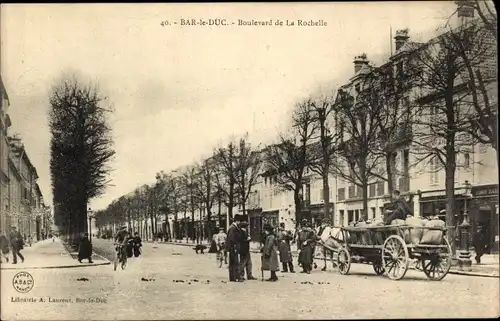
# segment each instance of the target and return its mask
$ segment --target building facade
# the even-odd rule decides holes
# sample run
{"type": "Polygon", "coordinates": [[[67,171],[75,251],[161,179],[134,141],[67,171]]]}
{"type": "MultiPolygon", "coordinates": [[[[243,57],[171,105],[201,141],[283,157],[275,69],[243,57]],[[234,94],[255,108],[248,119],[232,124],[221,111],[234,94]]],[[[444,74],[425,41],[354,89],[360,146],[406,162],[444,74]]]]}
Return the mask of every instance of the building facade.
{"type": "Polygon", "coordinates": [[[0,180],[1,184],[0,189],[0,228],[4,231],[8,231],[11,226],[15,226],[26,238],[30,236],[35,240],[41,239],[41,224],[43,213],[45,207],[42,194],[37,183],[38,177],[36,169],[29,159],[24,145],[18,136],[9,134],[9,129],[12,125],[8,113],[10,102],[3,82],[0,77],[1,96],[0,121],[0,180]]]}

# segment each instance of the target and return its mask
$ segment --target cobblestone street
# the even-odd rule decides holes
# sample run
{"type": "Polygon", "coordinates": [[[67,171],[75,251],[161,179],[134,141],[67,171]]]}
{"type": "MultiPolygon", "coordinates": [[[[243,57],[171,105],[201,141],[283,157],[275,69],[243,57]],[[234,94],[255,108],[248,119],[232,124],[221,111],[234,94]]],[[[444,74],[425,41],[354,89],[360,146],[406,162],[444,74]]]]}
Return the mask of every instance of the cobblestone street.
{"type": "MultiPolygon", "coordinates": [[[[25,269],[33,275],[35,286],[28,294],[17,293],[11,285],[15,270],[3,270],[1,276],[2,286],[2,319],[39,319],[42,314],[44,319],[57,320],[66,319],[191,319],[195,318],[212,319],[224,319],[229,318],[252,319],[359,318],[424,318],[495,317],[499,315],[499,304],[496,299],[499,289],[499,279],[454,275],[449,275],[440,282],[429,281],[423,273],[410,270],[402,281],[392,281],[385,277],[376,276],[369,265],[353,265],[349,275],[344,276],[335,271],[320,272],[319,267],[309,275],[299,274],[277,274],[280,278],[277,283],[261,282],[259,254],[253,254],[254,274],[260,280],[241,283],[227,283],[227,269],[217,267],[213,254],[196,255],[190,247],[161,244],[145,244],[143,257],[131,259],[126,269],[113,271],[112,265],[66,269],[25,269]],[[12,302],[24,298],[33,298],[37,302],[12,302]],[[77,299],[96,299],[91,303],[77,302],[77,299]],[[48,302],[52,300],[69,299],[73,302],[48,302]]],[[[111,242],[103,240],[94,240],[95,248],[105,256],[112,254],[111,242]]]]}

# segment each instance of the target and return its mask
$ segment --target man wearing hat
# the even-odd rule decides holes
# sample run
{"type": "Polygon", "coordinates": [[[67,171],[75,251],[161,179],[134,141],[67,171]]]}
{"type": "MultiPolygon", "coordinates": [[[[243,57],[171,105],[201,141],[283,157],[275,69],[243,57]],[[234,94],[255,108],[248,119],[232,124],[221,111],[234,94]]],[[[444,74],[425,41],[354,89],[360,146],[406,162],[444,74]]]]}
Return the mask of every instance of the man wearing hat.
{"type": "Polygon", "coordinates": [[[298,235],[297,246],[300,252],[299,255],[299,263],[301,264],[303,271],[300,273],[310,273],[312,269],[314,249],[316,244],[316,234],[312,228],[310,223],[305,219],[302,222],[302,228],[298,235]]]}
{"type": "Polygon", "coordinates": [[[240,250],[240,279],[244,280],[245,270],[247,275],[247,280],[256,280],[252,273],[252,263],[250,249],[250,242],[251,238],[248,232],[248,224],[246,221],[242,221],[240,224],[242,234],[240,250]]]}
{"type": "Polygon", "coordinates": [[[278,245],[280,261],[282,264],[283,272],[286,273],[290,270],[291,273],[294,273],[294,268],[292,260],[291,249],[290,243],[293,238],[292,232],[285,230],[285,223],[281,222],[278,235],[278,245]]]}
{"type": "Polygon", "coordinates": [[[24,245],[24,241],[22,236],[15,226],[12,226],[9,235],[9,242],[11,247],[13,258],[13,264],[17,264],[17,257],[21,258],[22,262],[24,262],[24,258],[20,251],[23,247],[24,245]]]}
{"type": "Polygon", "coordinates": [[[234,215],[233,221],[228,230],[226,244],[226,248],[229,255],[229,262],[228,266],[229,272],[229,278],[230,282],[243,282],[240,276],[240,267],[239,256],[241,244],[241,240],[242,234],[241,230],[239,226],[241,219],[240,215],[234,215]]]}

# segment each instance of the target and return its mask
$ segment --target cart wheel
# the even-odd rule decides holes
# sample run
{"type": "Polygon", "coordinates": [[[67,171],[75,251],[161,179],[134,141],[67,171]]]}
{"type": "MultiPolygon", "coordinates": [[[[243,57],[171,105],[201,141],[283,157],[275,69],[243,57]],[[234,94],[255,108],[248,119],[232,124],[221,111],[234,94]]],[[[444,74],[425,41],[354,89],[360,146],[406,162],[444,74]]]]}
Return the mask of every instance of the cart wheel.
{"type": "Polygon", "coordinates": [[[451,256],[452,250],[450,245],[447,239],[443,237],[442,245],[446,245],[446,248],[441,249],[440,253],[432,256],[428,259],[421,260],[422,265],[422,269],[428,278],[435,281],[439,281],[443,279],[448,273],[450,269],[451,265],[451,256]]]}
{"type": "Polygon", "coordinates": [[[396,235],[391,235],[385,240],[384,245],[382,251],[382,264],[390,279],[394,280],[398,280],[402,279],[405,275],[408,269],[409,263],[409,255],[407,247],[404,240],[400,236],[396,235]]]}
{"type": "Polygon", "coordinates": [[[344,275],[348,274],[350,269],[351,263],[351,257],[348,250],[345,248],[341,248],[338,253],[338,264],[339,272],[344,275]]]}
{"type": "Polygon", "coordinates": [[[374,270],[377,275],[383,275],[385,271],[384,267],[382,263],[383,262],[377,261],[376,262],[372,262],[372,265],[374,270]]]}

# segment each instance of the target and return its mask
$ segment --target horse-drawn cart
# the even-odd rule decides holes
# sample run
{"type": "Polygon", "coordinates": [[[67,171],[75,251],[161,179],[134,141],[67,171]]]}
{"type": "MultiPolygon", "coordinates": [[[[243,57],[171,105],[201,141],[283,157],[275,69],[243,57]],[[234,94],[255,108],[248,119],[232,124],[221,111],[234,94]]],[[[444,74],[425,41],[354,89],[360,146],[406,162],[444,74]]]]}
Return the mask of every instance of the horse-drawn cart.
{"type": "Polygon", "coordinates": [[[337,262],[340,273],[345,275],[349,273],[352,262],[371,263],[376,274],[381,275],[385,274],[393,280],[399,280],[404,277],[409,267],[410,260],[416,260],[427,277],[432,280],[442,280],[447,274],[451,266],[452,249],[446,238],[446,228],[440,227],[420,227],[404,225],[391,225],[387,226],[341,227],[343,243],[337,254],[337,262]],[[438,235],[434,244],[421,244],[419,234],[433,232],[434,236],[438,235]]]}

